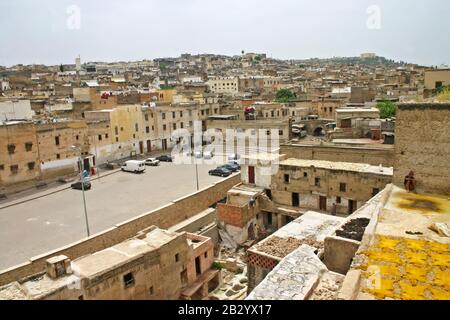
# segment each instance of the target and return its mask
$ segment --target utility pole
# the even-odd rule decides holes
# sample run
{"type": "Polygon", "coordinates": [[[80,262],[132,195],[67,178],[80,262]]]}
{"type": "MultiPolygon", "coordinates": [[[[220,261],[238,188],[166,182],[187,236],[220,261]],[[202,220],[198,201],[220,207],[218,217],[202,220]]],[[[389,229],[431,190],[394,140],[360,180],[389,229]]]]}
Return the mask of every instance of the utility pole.
{"type": "Polygon", "coordinates": [[[88,238],[90,235],[89,224],[87,210],[85,194],[84,181],[85,180],[84,173],[84,163],[83,163],[81,147],[78,147],[74,145],[71,147],[74,151],[75,150],[79,151],[79,157],[81,172],[80,174],[81,178],[81,183],[83,202],[86,228],[88,238]]]}

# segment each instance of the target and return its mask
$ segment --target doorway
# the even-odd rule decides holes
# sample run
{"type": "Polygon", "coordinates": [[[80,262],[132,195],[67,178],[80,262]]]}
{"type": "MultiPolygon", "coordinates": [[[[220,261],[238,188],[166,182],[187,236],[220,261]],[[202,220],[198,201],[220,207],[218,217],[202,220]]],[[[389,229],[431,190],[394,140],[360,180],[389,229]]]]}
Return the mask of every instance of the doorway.
{"type": "Polygon", "coordinates": [[[292,206],[295,207],[299,207],[300,205],[300,198],[299,193],[292,193],[292,206]]]}
{"type": "Polygon", "coordinates": [[[147,153],[151,153],[152,149],[151,148],[151,140],[147,140],[147,153]]]}
{"type": "Polygon", "coordinates": [[[356,207],[356,202],[353,200],[348,200],[348,214],[352,214],[355,211],[356,207]]]}
{"type": "Polygon", "coordinates": [[[167,139],[162,139],[162,150],[165,150],[163,151],[167,150],[167,139]]]}
{"type": "Polygon", "coordinates": [[[320,196],[319,199],[319,210],[324,211],[328,210],[327,209],[327,198],[324,196],[320,196]]]}
{"type": "Polygon", "coordinates": [[[199,275],[201,274],[201,267],[200,260],[200,256],[199,256],[195,258],[195,262],[196,274],[199,275]]]}
{"type": "Polygon", "coordinates": [[[253,166],[249,166],[248,169],[248,176],[249,184],[255,184],[255,167],[253,166]]]}
{"type": "Polygon", "coordinates": [[[139,148],[140,154],[143,154],[144,152],[144,146],[143,141],[140,141],[139,144],[139,148]]]}

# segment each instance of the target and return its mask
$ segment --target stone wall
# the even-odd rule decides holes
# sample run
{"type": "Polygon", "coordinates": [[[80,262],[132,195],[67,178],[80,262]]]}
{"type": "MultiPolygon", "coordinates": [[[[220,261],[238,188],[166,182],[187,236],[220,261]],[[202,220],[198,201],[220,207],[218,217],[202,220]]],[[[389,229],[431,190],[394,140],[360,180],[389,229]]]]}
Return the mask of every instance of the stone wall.
{"type": "Polygon", "coordinates": [[[408,174],[410,170],[414,171],[417,182],[417,190],[421,192],[450,195],[450,184],[449,180],[450,164],[450,104],[399,104],[396,119],[394,184],[403,188],[404,177],[408,174]]]}
{"type": "Polygon", "coordinates": [[[27,262],[0,272],[0,285],[6,284],[45,270],[45,261],[49,258],[58,255],[65,255],[73,260],[84,255],[98,251],[112,246],[134,236],[140,231],[152,225],[155,225],[162,229],[166,229],[193,216],[209,207],[225,197],[228,190],[240,182],[240,175],[234,175],[229,178],[205,188],[195,193],[173,201],[164,206],[154,210],[118,224],[111,228],[90,237],[46,253],[40,256],[34,257],[27,262]]]}
{"type": "Polygon", "coordinates": [[[297,145],[280,145],[280,154],[285,154],[287,158],[291,158],[315,160],[320,160],[344,162],[363,163],[367,163],[373,165],[377,165],[381,164],[386,167],[392,167],[394,164],[394,150],[392,146],[387,146],[385,145],[380,147],[364,146],[341,146],[330,144],[316,145],[301,144],[297,145]]]}

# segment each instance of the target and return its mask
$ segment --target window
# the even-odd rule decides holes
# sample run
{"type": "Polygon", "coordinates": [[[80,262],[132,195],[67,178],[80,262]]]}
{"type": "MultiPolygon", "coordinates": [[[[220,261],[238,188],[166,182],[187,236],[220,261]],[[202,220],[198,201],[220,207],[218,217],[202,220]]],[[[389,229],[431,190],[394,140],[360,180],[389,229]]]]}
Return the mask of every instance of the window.
{"type": "Polygon", "coordinates": [[[117,138],[116,136],[116,142],[120,141],[119,140],[118,136],[117,138]]]}
{"type": "Polygon", "coordinates": [[[98,140],[101,141],[102,141],[102,135],[100,135],[102,134],[98,135],[98,140]]]}
{"type": "Polygon", "coordinates": [[[148,121],[148,114],[146,114],[144,115],[145,121],[148,121]]]}
{"type": "Polygon", "coordinates": [[[304,172],[303,175],[303,177],[306,177],[304,178],[308,177],[308,173],[306,172],[304,172]]]}
{"type": "Polygon", "coordinates": [[[60,159],[60,154],[56,154],[56,158],[59,159],[60,159]]]}
{"type": "Polygon", "coordinates": [[[201,110],[201,114],[203,117],[204,114],[204,110],[201,110]]]}
{"type": "Polygon", "coordinates": [[[4,171],[4,164],[1,164],[0,167],[0,171],[4,171]]]}
{"type": "Polygon", "coordinates": [[[337,204],[341,204],[341,197],[336,197],[336,202],[337,204]]]}
{"type": "Polygon", "coordinates": [[[138,125],[136,122],[135,127],[135,131],[138,132],[138,125]]]}
{"type": "Polygon", "coordinates": [[[106,132],[105,137],[106,140],[109,136],[106,132]]]}
{"type": "Polygon", "coordinates": [[[193,122],[191,121],[189,121],[189,127],[192,127],[193,126],[193,122]]]}
{"type": "Polygon", "coordinates": [[[175,261],[178,262],[179,262],[179,254],[177,254],[179,253],[175,254],[175,261]]]}
{"type": "Polygon", "coordinates": [[[15,151],[16,146],[13,144],[8,144],[7,149],[8,149],[8,153],[11,154],[13,154],[15,151]]]}
{"type": "Polygon", "coordinates": [[[268,137],[271,133],[270,130],[266,130],[266,134],[268,137]]]}
{"type": "Polygon", "coordinates": [[[181,129],[182,128],[184,128],[184,125],[182,121],[180,124],[181,129]]]}
{"type": "Polygon", "coordinates": [[[175,119],[176,117],[176,113],[174,112],[172,112],[172,118],[175,119]]]}
{"type": "Polygon", "coordinates": [[[373,188],[372,192],[372,196],[376,196],[380,191],[380,189],[378,188],[373,188]]]}
{"type": "Polygon", "coordinates": [[[154,131],[154,126],[152,124],[152,131],[154,131]]]}
{"type": "Polygon", "coordinates": [[[192,110],[189,110],[189,117],[192,117],[192,110]]]}
{"type": "Polygon", "coordinates": [[[340,192],[346,192],[346,183],[340,183],[340,188],[339,186],[340,192]]]}
{"type": "Polygon", "coordinates": [[[124,128],[122,127],[119,129],[122,131],[124,131],[124,128]]]}
{"type": "Polygon", "coordinates": [[[149,126],[146,126],[146,133],[149,133],[150,131],[150,130],[149,126]]]}
{"type": "Polygon", "coordinates": [[[30,170],[33,170],[35,166],[35,162],[30,162],[26,165],[28,165],[28,169],[30,170]]]}
{"type": "Polygon", "coordinates": [[[289,183],[290,182],[290,178],[289,174],[284,174],[284,181],[285,183],[289,183]]]}
{"type": "Polygon", "coordinates": [[[136,137],[135,133],[134,135],[133,133],[133,139],[137,138],[136,137]]]}
{"type": "Polygon", "coordinates": [[[218,113],[218,109],[216,107],[214,110],[214,114],[217,114],[218,113]]]}
{"type": "Polygon", "coordinates": [[[274,111],[272,109],[271,113],[271,117],[274,117],[274,111]]]}
{"type": "Polygon", "coordinates": [[[59,136],[56,136],[55,139],[55,143],[58,147],[60,145],[60,141],[59,136]]]}
{"type": "Polygon", "coordinates": [[[317,177],[315,179],[315,186],[320,187],[320,179],[321,178],[317,177]]]}
{"type": "Polygon", "coordinates": [[[208,252],[205,252],[204,255],[205,258],[209,257],[208,256],[208,252]]]}
{"type": "Polygon", "coordinates": [[[155,294],[154,293],[154,288],[152,285],[149,289],[150,296],[151,295],[155,294]]]}
{"type": "Polygon", "coordinates": [[[128,288],[134,285],[134,278],[132,273],[128,273],[123,276],[123,280],[125,288],[128,288]]]}
{"type": "Polygon", "coordinates": [[[115,125],[115,135],[118,135],[119,134],[118,129],[117,125],[116,127],[115,125]]]}
{"type": "Polygon", "coordinates": [[[165,118],[165,113],[163,113],[161,114],[163,121],[165,118]]]}
{"type": "Polygon", "coordinates": [[[25,143],[25,149],[27,152],[32,151],[32,146],[34,145],[30,142],[26,142],[28,143],[25,143]]]}
{"type": "Polygon", "coordinates": [[[79,139],[79,135],[76,135],[75,137],[78,142],[79,139]]]}
{"type": "Polygon", "coordinates": [[[279,130],[279,135],[282,136],[283,136],[283,130],[279,130]]]}
{"type": "Polygon", "coordinates": [[[177,126],[176,128],[176,123],[173,123],[173,130],[176,130],[177,126]]]}
{"type": "Polygon", "coordinates": [[[182,111],[178,112],[180,113],[180,117],[183,117],[183,112],[182,111]]]}
{"type": "Polygon", "coordinates": [[[163,124],[163,130],[166,131],[166,124],[163,124]]]}
{"type": "Polygon", "coordinates": [[[12,174],[17,174],[18,172],[18,165],[12,165],[11,167],[10,165],[10,170],[12,174]]]}
{"type": "Polygon", "coordinates": [[[439,81],[438,81],[436,82],[435,83],[435,89],[437,89],[443,86],[443,82],[439,81]]]}

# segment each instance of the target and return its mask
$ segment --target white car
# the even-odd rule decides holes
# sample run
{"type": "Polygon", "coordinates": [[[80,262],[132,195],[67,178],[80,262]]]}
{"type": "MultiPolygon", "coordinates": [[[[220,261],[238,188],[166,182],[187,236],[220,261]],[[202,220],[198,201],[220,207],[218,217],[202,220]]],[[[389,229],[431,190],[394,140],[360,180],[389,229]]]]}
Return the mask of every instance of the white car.
{"type": "Polygon", "coordinates": [[[147,158],[145,161],[145,165],[150,166],[158,166],[160,162],[158,159],[154,158],[147,158]]]}
{"type": "Polygon", "coordinates": [[[203,152],[203,158],[206,159],[212,159],[214,157],[214,153],[210,151],[207,151],[203,152]]]}
{"type": "Polygon", "coordinates": [[[145,171],[145,161],[132,160],[128,160],[130,161],[126,161],[121,167],[121,170],[124,171],[128,172],[141,173],[145,171]]]}
{"type": "Polygon", "coordinates": [[[195,158],[200,159],[198,158],[202,158],[203,154],[203,152],[201,151],[195,151],[194,154],[195,158]]]}

